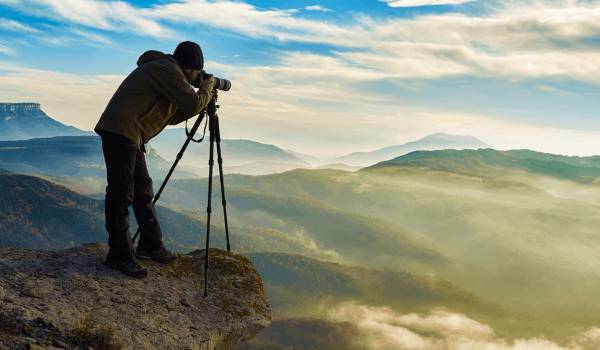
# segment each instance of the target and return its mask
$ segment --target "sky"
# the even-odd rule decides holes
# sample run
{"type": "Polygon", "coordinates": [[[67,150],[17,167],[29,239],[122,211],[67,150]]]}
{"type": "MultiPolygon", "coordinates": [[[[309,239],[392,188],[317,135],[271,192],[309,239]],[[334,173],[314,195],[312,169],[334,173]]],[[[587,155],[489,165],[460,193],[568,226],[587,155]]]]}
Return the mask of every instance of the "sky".
{"type": "Polygon", "coordinates": [[[600,154],[600,97],[600,1],[551,0],[433,0],[277,1],[141,0],[117,1],[71,0],[0,0],[0,102],[40,102],[44,111],[61,122],[91,131],[119,83],[133,70],[140,54],[153,48],[170,54],[179,42],[186,40],[198,42],[204,51],[206,71],[232,81],[232,90],[219,95],[222,137],[254,140],[305,153],[327,157],[404,143],[436,132],[474,136],[498,149],[529,149],[560,154],[585,155],[600,154]]]}

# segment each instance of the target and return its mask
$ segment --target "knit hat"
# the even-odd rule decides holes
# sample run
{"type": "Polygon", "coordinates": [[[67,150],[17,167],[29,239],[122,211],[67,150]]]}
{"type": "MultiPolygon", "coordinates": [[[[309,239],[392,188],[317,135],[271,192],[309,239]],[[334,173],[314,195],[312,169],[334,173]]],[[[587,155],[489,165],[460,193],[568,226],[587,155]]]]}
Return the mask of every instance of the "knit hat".
{"type": "Polygon", "coordinates": [[[198,44],[190,41],[180,42],[172,55],[183,68],[187,68],[199,70],[203,70],[203,63],[204,63],[202,50],[198,44]]]}

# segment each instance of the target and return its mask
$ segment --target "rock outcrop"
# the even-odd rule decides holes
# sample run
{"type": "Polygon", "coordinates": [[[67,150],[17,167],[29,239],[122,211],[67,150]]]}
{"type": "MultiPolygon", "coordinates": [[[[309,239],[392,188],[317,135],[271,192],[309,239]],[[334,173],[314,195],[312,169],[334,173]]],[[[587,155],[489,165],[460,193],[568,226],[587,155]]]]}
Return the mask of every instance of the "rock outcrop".
{"type": "Polygon", "coordinates": [[[39,103],[31,103],[27,102],[25,103],[0,103],[0,117],[15,115],[32,115],[37,116],[43,114],[39,103]]]}
{"type": "Polygon", "coordinates": [[[210,249],[210,260],[208,298],[203,296],[204,283],[203,268],[204,250],[180,256],[171,266],[150,262],[142,262],[149,272],[148,277],[140,280],[131,279],[103,265],[107,247],[102,244],[91,244],[80,247],[57,251],[42,251],[0,247],[0,349],[57,349],[231,349],[239,342],[252,338],[271,322],[271,309],[265,299],[261,278],[246,257],[216,249],[210,249]]]}
{"type": "Polygon", "coordinates": [[[66,125],[48,116],[41,108],[40,103],[0,103],[0,140],[23,140],[33,138],[63,136],[93,135],[93,133],[84,131],[74,127],[66,125]]]}

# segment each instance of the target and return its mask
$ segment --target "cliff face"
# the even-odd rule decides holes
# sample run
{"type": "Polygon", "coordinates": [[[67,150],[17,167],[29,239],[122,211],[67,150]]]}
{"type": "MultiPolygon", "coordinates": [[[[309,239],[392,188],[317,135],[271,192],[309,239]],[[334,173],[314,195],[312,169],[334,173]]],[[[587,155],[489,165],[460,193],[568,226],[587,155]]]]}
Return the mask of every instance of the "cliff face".
{"type": "Polygon", "coordinates": [[[247,258],[216,249],[210,249],[210,261],[208,297],[203,296],[203,250],[181,256],[171,265],[143,262],[150,272],[146,280],[131,279],[102,265],[107,247],[101,244],[93,244],[61,251],[39,251],[0,247],[0,349],[58,348],[75,349],[206,349],[232,349],[237,343],[252,338],[271,322],[271,309],[265,299],[261,278],[247,258]]]}
{"type": "Polygon", "coordinates": [[[0,103],[0,140],[21,140],[40,137],[69,136],[90,135],[93,133],[83,131],[74,127],[63,124],[49,117],[41,108],[40,103],[0,103]]]}
{"type": "Polygon", "coordinates": [[[45,116],[45,113],[42,111],[39,103],[0,103],[0,117],[28,116],[35,115],[40,115],[45,116]]]}

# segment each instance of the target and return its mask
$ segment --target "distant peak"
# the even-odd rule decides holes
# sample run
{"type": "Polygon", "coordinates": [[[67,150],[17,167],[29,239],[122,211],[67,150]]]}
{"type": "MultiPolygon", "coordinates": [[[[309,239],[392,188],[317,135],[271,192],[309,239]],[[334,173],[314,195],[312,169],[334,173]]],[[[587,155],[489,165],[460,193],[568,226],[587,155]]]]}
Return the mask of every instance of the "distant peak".
{"type": "Polygon", "coordinates": [[[36,110],[41,110],[41,107],[40,103],[28,102],[21,102],[19,103],[0,103],[0,111],[4,111],[6,112],[10,111],[13,112],[21,110],[29,110],[27,111],[36,110]]]}
{"type": "Polygon", "coordinates": [[[463,139],[476,139],[475,137],[468,135],[455,135],[443,133],[434,133],[421,138],[421,140],[432,139],[446,139],[450,138],[463,139]]]}

